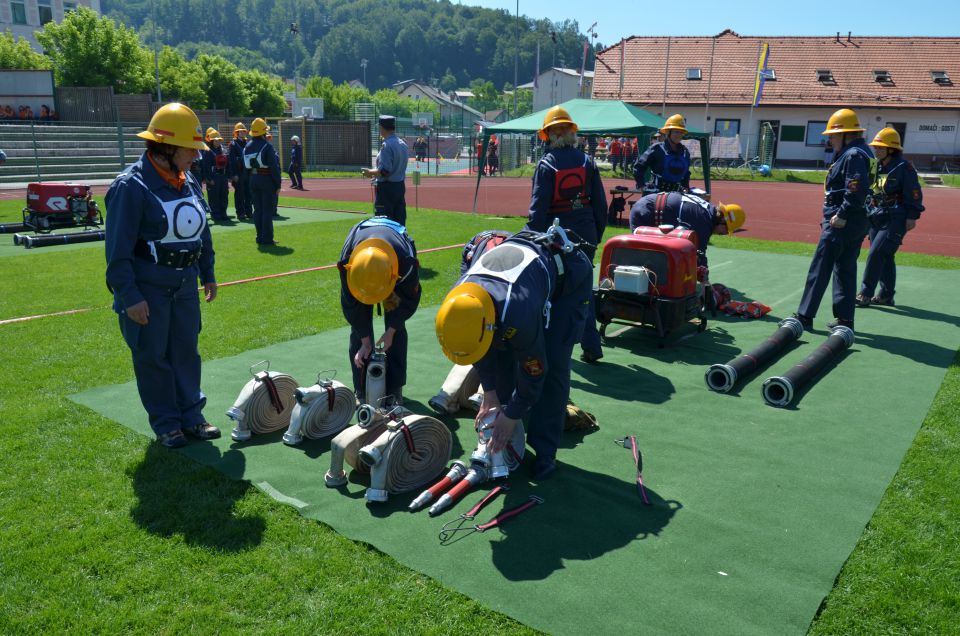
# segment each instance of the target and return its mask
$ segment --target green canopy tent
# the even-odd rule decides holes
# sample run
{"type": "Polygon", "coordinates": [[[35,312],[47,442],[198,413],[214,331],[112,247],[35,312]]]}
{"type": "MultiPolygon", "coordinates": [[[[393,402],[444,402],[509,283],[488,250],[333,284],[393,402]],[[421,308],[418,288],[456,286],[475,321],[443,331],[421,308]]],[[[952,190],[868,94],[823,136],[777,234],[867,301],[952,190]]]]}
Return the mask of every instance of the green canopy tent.
{"type": "MultiPolygon", "coordinates": [[[[666,120],[637,106],[622,101],[585,99],[577,98],[558,105],[566,110],[577,125],[581,135],[601,135],[645,137],[657,133],[666,120]]],[[[476,193],[479,189],[482,168],[490,135],[498,133],[515,133],[536,134],[541,127],[548,108],[510,121],[482,128],[482,145],[476,193]]],[[[699,141],[704,171],[705,190],[711,192],[711,185],[709,171],[710,151],[709,134],[705,132],[688,127],[688,136],[699,141]]],[[[476,207],[476,194],[475,192],[474,211],[476,207]]]]}

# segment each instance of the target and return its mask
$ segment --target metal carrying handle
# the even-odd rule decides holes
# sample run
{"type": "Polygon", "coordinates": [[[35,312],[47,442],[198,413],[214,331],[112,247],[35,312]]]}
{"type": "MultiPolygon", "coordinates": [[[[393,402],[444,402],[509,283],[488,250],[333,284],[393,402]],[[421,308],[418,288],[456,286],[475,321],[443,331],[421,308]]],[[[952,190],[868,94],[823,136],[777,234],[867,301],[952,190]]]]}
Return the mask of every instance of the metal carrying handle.
{"type": "Polygon", "coordinates": [[[337,373],[337,369],[329,369],[323,370],[317,373],[317,384],[321,386],[328,386],[332,383],[335,378],[337,373]],[[333,374],[325,379],[321,379],[324,375],[329,373],[333,374]]]}
{"type": "Polygon", "coordinates": [[[254,364],[249,367],[249,372],[252,377],[256,378],[257,373],[254,372],[254,369],[259,366],[265,364],[266,366],[265,372],[269,374],[270,366],[270,360],[263,360],[254,364]]]}

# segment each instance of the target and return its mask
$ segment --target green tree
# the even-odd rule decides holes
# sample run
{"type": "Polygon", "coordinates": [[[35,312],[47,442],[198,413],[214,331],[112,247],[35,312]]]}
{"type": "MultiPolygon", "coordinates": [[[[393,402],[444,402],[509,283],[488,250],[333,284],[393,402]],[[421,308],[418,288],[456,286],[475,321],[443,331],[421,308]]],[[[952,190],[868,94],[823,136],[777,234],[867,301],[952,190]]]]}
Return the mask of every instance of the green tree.
{"type": "Polygon", "coordinates": [[[394,89],[381,89],[372,96],[372,100],[377,106],[379,113],[388,114],[400,117],[411,117],[414,113],[423,112],[430,112],[434,114],[435,121],[439,121],[439,108],[435,103],[429,100],[417,100],[410,97],[400,96],[394,89]]]}
{"type": "Polygon", "coordinates": [[[451,72],[450,68],[447,68],[443,76],[440,80],[440,89],[445,92],[449,92],[455,90],[457,86],[457,77],[451,72]]]}
{"type": "Polygon", "coordinates": [[[475,96],[468,100],[469,105],[482,113],[499,107],[500,101],[500,95],[491,81],[487,81],[480,79],[476,79],[471,82],[471,90],[475,96]]]}
{"type": "Polygon", "coordinates": [[[131,28],[115,24],[113,20],[99,16],[88,8],[82,6],[67,14],[62,23],[49,22],[35,36],[50,58],[57,85],[66,86],[113,86],[118,93],[131,93],[148,92],[151,84],[151,56],[141,45],[137,33],[131,28]]]}
{"type": "Polygon", "coordinates": [[[35,52],[27,41],[22,38],[17,38],[9,32],[0,33],[0,68],[7,69],[50,69],[50,60],[45,56],[35,52]]]}
{"type": "Polygon", "coordinates": [[[230,110],[232,116],[243,116],[250,112],[251,96],[237,67],[219,56],[204,55],[197,56],[195,61],[202,69],[205,74],[205,81],[203,88],[207,95],[207,107],[225,108],[230,110]]]}
{"type": "Polygon", "coordinates": [[[195,109],[205,109],[208,104],[208,98],[205,90],[206,80],[206,74],[201,66],[194,62],[189,62],[182,56],[178,50],[165,46],[159,54],[159,63],[161,90],[165,101],[179,101],[186,104],[195,109]]]}
{"type": "Polygon", "coordinates": [[[337,85],[328,77],[314,76],[308,80],[301,92],[304,97],[321,97],[324,101],[324,117],[329,120],[348,120],[351,116],[351,108],[353,104],[363,102],[372,102],[372,97],[369,91],[365,88],[360,87],[354,88],[345,82],[337,85]]]}
{"type": "Polygon", "coordinates": [[[250,96],[249,114],[260,116],[282,116],[286,107],[286,103],[283,95],[284,85],[282,81],[271,77],[261,71],[241,71],[240,76],[250,96]]]}

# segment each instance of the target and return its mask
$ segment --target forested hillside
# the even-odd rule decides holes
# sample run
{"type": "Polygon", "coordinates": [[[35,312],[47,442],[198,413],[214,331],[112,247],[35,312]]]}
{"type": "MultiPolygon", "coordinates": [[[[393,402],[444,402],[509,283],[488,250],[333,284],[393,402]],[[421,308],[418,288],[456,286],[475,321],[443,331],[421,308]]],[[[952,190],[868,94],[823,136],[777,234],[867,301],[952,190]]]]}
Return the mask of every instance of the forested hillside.
{"type": "MultiPolygon", "coordinates": [[[[513,83],[518,21],[508,12],[454,4],[445,0],[101,0],[103,14],[138,30],[144,43],[151,46],[156,33],[160,43],[177,47],[188,57],[205,52],[218,54],[240,65],[291,77],[296,62],[300,78],[320,74],[338,82],[364,78],[360,60],[367,59],[366,82],[371,89],[383,88],[403,79],[433,80],[445,90],[468,85],[475,79],[491,80],[497,88],[513,83]],[[299,25],[299,35],[290,33],[291,21],[299,25]]],[[[540,69],[548,68],[553,62],[579,68],[584,38],[576,21],[553,22],[520,17],[519,84],[533,79],[538,41],[541,47],[540,69]]]]}

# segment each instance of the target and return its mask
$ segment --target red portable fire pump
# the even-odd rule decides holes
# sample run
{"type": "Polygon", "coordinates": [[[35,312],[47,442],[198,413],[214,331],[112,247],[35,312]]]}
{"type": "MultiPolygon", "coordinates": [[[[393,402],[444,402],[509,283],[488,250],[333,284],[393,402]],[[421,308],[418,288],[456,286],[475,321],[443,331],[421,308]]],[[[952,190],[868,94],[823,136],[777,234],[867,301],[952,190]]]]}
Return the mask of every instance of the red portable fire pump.
{"type": "Polygon", "coordinates": [[[26,206],[22,211],[22,224],[5,224],[0,231],[7,232],[18,232],[31,229],[37,236],[18,233],[14,235],[14,243],[28,248],[56,244],[85,242],[103,240],[104,232],[99,230],[75,233],[51,234],[52,230],[71,228],[99,228],[103,223],[103,218],[96,201],[93,200],[91,186],[84,184],[43,182],[27,184],[26,206]]]}
{"type": "Polygon", "coordinates": [[[697,330],[684,337],[706,330],[704,282],[698,281],[697,235],[687,228],[664,227],[638,227],[634,234],[618,235],[608,240],[604,246],[599,271],[598,287],[594,289],[597,319],[601,326],[600,335],[606,338],[606,328],[611,323],[653,327],[660,339],[660,346],[664,346],[667,336],[695,320],[697,330]]]}

